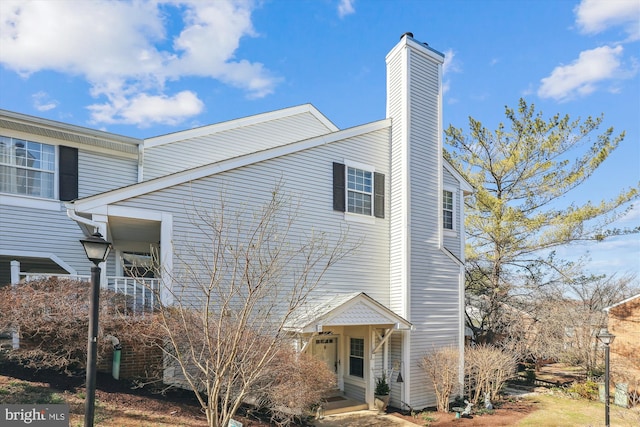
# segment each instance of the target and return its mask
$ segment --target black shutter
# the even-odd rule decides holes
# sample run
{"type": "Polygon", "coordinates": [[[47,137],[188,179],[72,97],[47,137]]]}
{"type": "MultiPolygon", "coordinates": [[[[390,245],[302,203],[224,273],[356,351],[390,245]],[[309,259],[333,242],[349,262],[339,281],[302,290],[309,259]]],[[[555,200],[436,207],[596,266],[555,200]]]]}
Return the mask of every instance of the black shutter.
{"type": "Polygon", "coordinates": [[[59,199],[62,201],[70,201],[78,198],[78,149],[64,146],[59,146],[59,199]]]}
{"type": "Polygon", "coordinates": [[[345,212],[345,165],[343,164],[333,162],[333,209],[338,211],[345,212]]]}
{"type": "Polygon", "coordinates": [[[378,173],[374,173],[374,216],[378,218],[384,218],[385,202],[385,178],[384,174],[378,173]]]}

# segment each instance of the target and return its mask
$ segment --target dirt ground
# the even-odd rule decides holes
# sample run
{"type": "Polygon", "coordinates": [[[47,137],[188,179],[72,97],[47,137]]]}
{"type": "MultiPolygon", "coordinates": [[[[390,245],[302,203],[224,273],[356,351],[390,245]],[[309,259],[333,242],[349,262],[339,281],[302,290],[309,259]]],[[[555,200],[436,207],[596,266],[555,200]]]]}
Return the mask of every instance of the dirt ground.
{"type": "Polygon", "coordinates": [[[418,425],[423,426],[427,425],[431,427],[488,427],[513,426],[519,420],[536,409],[534,403],[518,399],[512,402],[505,402],[491,414],[476,415],[466,418],[456,419],[454,413],[443,414],[432,412],[418,414],[414,416],[409,415],[392,408],[388,410],[386,415],[379,415],[374,412],[363,411],[356,413],[330,416],[314,424],[319,427],[398,427],[402,426],[406,427],[418,425]]]}
{"type": "Polygon", "coordinates": [[[535,403],[527,400],[517,399],[512,399],[512,401],[497,402],[497,408],[490,414],[474,415],[467,417],[455,418],[455,413],[451,413],[445,414],[433,412],[419,415],[415,418],[408,415],[403,415],[397,412],[393,412],[392,415],[413,423],[424,426],[428,420],[429,426],[436,427],[449,427],[453,426],[464,427],[478,427],[511,426],[515,425],[517,421],[523,418],[528,414],[536,410],[535,403]]]}
{"type": "MultiPolygon", "coordinates": [[[[108,374],[98,374],[96,398],[103,407],[107,418],[117,412],[129,412],[150,414],[176,421],[175,425],[206,426],[206,419],[198,403],[190,391],[172,390],[162,395],[144,388],[131,389],[131,384],[124,381],[116,381],[108,374]],[[109,409],[113,414],[108,413],[109,409]]],[[[473,415],[472,417],[456,419],[454,413],[443,414],[434,412],[423,412],[414,416],[390,407],[385,416],[368,411],[327,417],[314,424],[320,427],[344,426],[349,427],[371,427],[425,425],[436,427],[456,426],[461,427],[502,426],[511,426],[528,414],[536,410],[536,403],[516,397],[496,403],[496,408],[492,414],[473,415]]],[[[49,371],[35,371],[23,368],[14,364],[3,362],[0,366],[0,389],[9,390],[16,385],[16,379],[31,382],[30,386],[34,390],[40,387],[61,393],[66,402],[70,402],[71,413],[82,414],[84,397],[84,375],[71,376],[49,371]]],[[[243,413],[235,418],[246,427],[264,427],[270,424],[252,414],[243,413]]],[[[0,394],[0,403],[28,403],[14,400],[19,396],[24,396],[23,390],[0,394]]],[[[558,370],[558,366],[548,370],[558,370]]]]}

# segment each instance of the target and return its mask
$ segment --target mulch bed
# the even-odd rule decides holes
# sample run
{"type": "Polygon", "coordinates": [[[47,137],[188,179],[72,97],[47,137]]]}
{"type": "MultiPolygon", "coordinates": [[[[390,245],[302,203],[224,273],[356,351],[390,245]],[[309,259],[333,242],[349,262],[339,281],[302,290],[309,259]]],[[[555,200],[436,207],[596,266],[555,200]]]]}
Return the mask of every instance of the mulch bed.
{"type": "MultiPolygon", "coordinates": [[[[169,407],[171,413],[206,423],[206,417],[199,403],[192,392],[181,389],[171,389],[162,391],[149,387],[140,387],[130,381],[124,380],[116,380],[109,374],[98,372],[96,383],[96,398],[98,402],[102,402],[124,409],[142,411],[152,413],[166,413],[169,407]]],[[[76,393],[85,393],[85,371],[68,374],[46,369],[35,369],[27,368],[11,361],[0,360],[0,375],[6,376],[25,381],[43,383],[48,384],[50,388],[63,392],[76,393]]],[[[244,426],[253,427],[267,426],[270,424],[260,420],[248,418],[246,412],[240,411],[236,419],[242,422],[244,426]]]]}

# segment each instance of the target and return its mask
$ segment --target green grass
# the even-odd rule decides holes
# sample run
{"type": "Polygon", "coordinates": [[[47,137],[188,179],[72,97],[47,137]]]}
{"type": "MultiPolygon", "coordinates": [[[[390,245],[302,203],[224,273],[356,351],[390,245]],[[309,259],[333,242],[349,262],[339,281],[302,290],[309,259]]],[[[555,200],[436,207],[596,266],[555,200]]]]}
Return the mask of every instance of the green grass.
{"type": "MultiPolygon", "coordinates": [[[[541,426],[550,427],[589,426],[599,426],[604,425],[605,408],[603,402],[575,399],[553,394],[555,395],[538,395],[526,399],[535,401],[538,409],[521,420],[517,425],[521,427],[537,427],[541,426]]],[[[640,423],[640,409],[626,409],[611,405],[610,411],[611,424],[620,427],[637,427],[640,423]]]]}
{"type": "Polygon", "coordinates": [[[60,404],[65,403],[64,397],[59,393],[53,392],[48,386],[38,385],[33,385],[27,382],[21,381],[10,381],[2,386],[0,389],[0,403],[6,404],[17,403],[50,404],[60,404]]]}

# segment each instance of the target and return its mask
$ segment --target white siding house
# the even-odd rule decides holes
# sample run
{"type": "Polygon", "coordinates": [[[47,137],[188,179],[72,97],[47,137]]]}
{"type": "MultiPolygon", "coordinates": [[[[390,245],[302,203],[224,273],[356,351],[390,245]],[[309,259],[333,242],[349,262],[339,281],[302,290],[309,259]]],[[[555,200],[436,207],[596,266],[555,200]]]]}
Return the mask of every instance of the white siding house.
{"type": "Polygon", "coordinates": [[[138,170],[138,148],[144,141],[137,139],[0,110],[0,284],[11,283],[10,262],[19,261],[22,273],[52,273],[89,274],[90,267],[83,249],[77,241],[85,236],[76,223],[68,218],[65,202],[136,183],[138,170]]]}
{"type": "MultiPolygon", "coordinates": [[[[155,279],[163,289],[177,291],[180,286],[197,301],[196,291],[185,284],[172,281],[186,268],[182,255],[200,244],[199,221],[194,212],[215,206],[223,198],[231,206],[250,206],[268,198],[276,185],[295,200],[297,206],[292,235],[301,237],[311,229],[330,236],[348,228],[348,238],[360,243],[347,259],[329,269],[311,302],[313,307],[287,325],[306,350],[325,361],[336,372],[339,388],[350,397],[374,406],[374,381],[384,370],[391,373],[391,405],[419,408],[435,405],[435,396],[418,364],[425,352],[441,346],[455,345],[463,352],[464,232],[463,199],[472,189],[442,157],[442,55],[406,33],[387,56],[387,118],[341,131],[309,104],[152,138],[142,141],[0,111],[0,135],[8,148],[13,138],[57,146],[66,145],[77,148],[77,194],[65,204],[57,200],[58,189],[49,197],[33,196],[3,183],[0,189],[0,280],[9,283],[9,261],[19,261],[21,272],[61,272],[86,274],[90,267],[77,240],[97,227],[115,246],[104,271],[107,284],[126,273],[124,267],[129,257],[157,253],[164,275],[155,279]],[[357,367],[353,351],[362,352],[357,367]],[[60,135],[48,131],[58,126],[60,135]],[[78,136],[73,142],[64,133],[78,136]],[[365,184],[354,189],[354,180],[365,184]],[[405,382],[395,381],[399,373],[405,382]]],[[[10,164],[11,153],[0,144],[1,179],[8,182],[17,167],[10,164]]],[[[162,293],[168,303],[170,292],[162,293]]]]}

